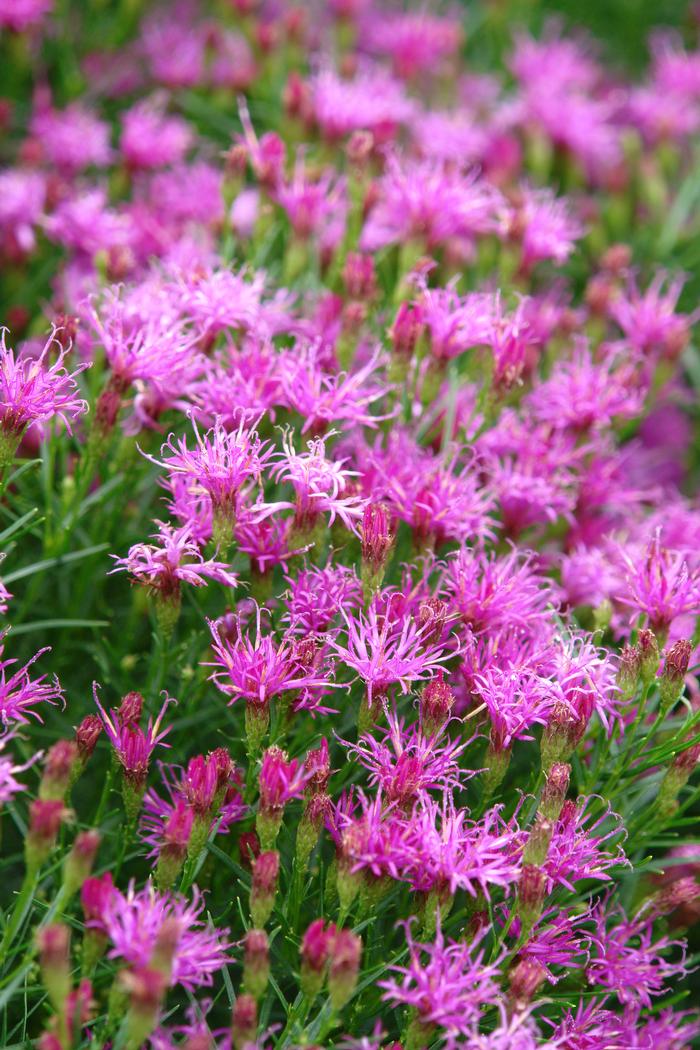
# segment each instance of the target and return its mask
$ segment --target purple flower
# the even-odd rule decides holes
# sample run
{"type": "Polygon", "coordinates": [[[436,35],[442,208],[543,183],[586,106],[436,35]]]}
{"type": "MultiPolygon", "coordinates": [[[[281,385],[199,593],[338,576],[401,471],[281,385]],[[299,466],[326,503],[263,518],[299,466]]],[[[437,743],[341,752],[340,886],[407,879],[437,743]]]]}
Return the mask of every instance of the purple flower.
{"type": "Polygon", "coordinates": [[[405,928],[410,957],[407,966],[392,965],[390,969],[397,974],[399,978],[379,981],[378,985],[383,989],[383,1000],[393,1005],[405,1004],[416,1008],[419,1021],[424,1025],[437,1025],[448,1034],[468,1035],[483,1006],[497,1003],[501,993],[498,982],[502,955],[487,963],[486,949],[482,942],[487,932],[485,928],[473,938],[470,943],[446,941],[439,926],[433,944],[421,944],[414,941],[410,931],[410,924],[406,923],[405,928]]]}
{"type": "Polygon", "coordinates": [[[431,677],[450,654],[427,640],[425,628],[421,627],[409,616],[399,623],[392,622],[388,615],[380,616],[374,603],[366,615],[360,612],[355,616],[342,612],[347,631],[347,644],[343,645],[334,639],[329,639],[329,645],[347,667],[354,671],[366,685],[368,702],[371,706],[374,699],[385,697],[390,686],[399,684],[403,693],[407,693],[411,684],[431,677]]]}
{"type": "Polygon", "coordinates": [[[690,569],[682,552],[665,548],[661,542],[661,528],[657,530],[641,557],[633,558],[625,549],[619,548],[620,558],[626,573],[625,590],[617,596],[622,603],[646,615],[653,631],[664,639],[672,622],[676,617],[686,613],[697,613],[700,608],[700,571],[690,569]]]}
{"type": "Polygon", "coordinates": [[[593,956],[586,970],[589,983],[613,991],[622,1004],[640,1002],[649,1009],[652,1005],[652,998],[669,990],[666,982],[688,973],[685,963],[685,942],[672,940],[666,936],[659,936],[655,939],[652,919],[644,917],[643,911],[629,920],[619,906],[610,906],[609,900],[599,902],[594,911],[595,927],[593,956]],[[675,948],[680,949],[680,959],[673,962],[665,957],[675,948]]]}
{"type": "Polygon", "coordinates": [[[100,120],[89,110],[78,103],[74,103],[61,110],[54,110],[49,107],[38,109],[31,121],[31,131],[41,144],[42,151],[49,163],[68,175],[72,175],[88,167],[105,167],[111,160],[112,153],[109,143],[110,129],[108,124],[100,120]]]}
{"type": "Polygon", "coordinates": [[[170,704],[177,703],[175,699],[166,695],[158,716],[154,719],[150,716],[145,733],[133,720],[120,720],[118,712],[112,708],[108,714],[102,706],[97,695],[97,683],[93,683],[93,696],[107,736],[114,750],[117,759],[122,767],[126,780],[140,789],[145,783],[151,756],[157,745],[161,745],[171,726],[161,730],[161,725],[165,712],[170,704]]]}
{"type": "Polygon", "coordinates": [[[2,441],[12,441],[16,445],[29,425],[60,418],[70,433],[72,423],[87,410],[87,403],[79,396],[75,377],[89,365],[85,363],[70,373],[64,366],[67,351],[63,349],[54,329],[37,358],[27,353],[17,355],[6,343],[8,330],[3,328],[0,332],[0,428],[4,436],[2,441]],[[55,360],[51,364],[50,357],[55,352],[55,360]]]}
{"type": "Polygon", "coordinates": [[[498,668],[491,668],[474,677],[474,688],[478,698],[486,705],[491,725],[490,737],[491,747],[497,751],[510,750],[514,739],[533,739],[529,731],[535,724],[544,725],[556,700],[553,690],[546,681],[526,670],[502,670],[498,668]]]}
{"type": "Polygon", "coordinates": [[[169,982],[172,987],[179,984],[189,991],[203,985],[207,986],[212,984],[214,974],[227,964],[230,945],[226,939],[229,930],[213,927],[205,922],[201,916],[205,908],[204,900],[195,886],[192,902],[169,893],[159,893],[150,885],[137,892],[132,881],[126,894],[114,888],[104,908],[101,920],[112,945],[109,951],[110,958],[121,958],[134,967],[149,965],[159,937],[167,923],[169,939],[176,931],[176,943],[169,982]]]}
{"type": "Polygon", "coordinates": [[[26,786],[15,779],[15,774],[23,772],[39,760],[44,752],[37,752],[27,761],[16,766],[11,758],[2,754],[6,746],[13,738],[14,732],[4,732],[0,737],[0,807],[12,799],[14,795],[25,790],[26,786]]]}
{"type": "MultiPolygon", "coordinates": [[[[548,893],[556,883],[563,885],[572,892],[576,892],[573,884],[583,879],[611,880],[608,870],[629,865],[621,845],[626,833],[622,826],[622,819],[607,806],[597,815],[591,798],[581,798],[577,803],[569,800],[564,803],[559,819],[555,823],[546,859],[542,865],[548,881],[548,893]]],[[[597,796],[593,796],[598,804],[602,802],[597,796]]]]}
{"type": "MultiPolygon", "coordinates": [[[[39,704],[44,703],[54,704],[58,701],[65,705],[63,691],[58,680],[54,675],[51,681],[46,681],[47,676],[43,675],[33,681],[29,676],[29,668],[45,653],[50,651],[50,647],[45,647],[37,652],[23,667],[10,671],[11,667],[17,663],[16,659],[0,660],[0,720],[5,727],[12,722],[28,724],[30,715],[42,723],[42,719],[34,707],[39,704]]],[[[0,636],[0,658],[3,654],[5,634],[0,636]]]]}
{"type": "Polygon", "coordinates": [[[192,143],[192,133],[188,124],[179,117],[166,115],[162,104],[156,99],[148,99],[138,103],[126,112],[122,118],[122,129],[120,141],[120,149],[128,166],[132,169],[148,169],[161,167],[181,161],[192,143]]]}
{"type": "Polygon", "coordinates": [[[225,563],[210,559],[205,560],[187,525],[177,529],[158,521],[159,531],[153,536],[160,544],[137,544],[131,547],[126,557],[122,558],[112,555],[116,559],[117,567],[111,572],[126,571],[138,582],[146,585],[153,591],[167,597],[178,595],[181,582],[194,586],[205,586],[209,578],[229,587],[237,587],[238,577],[229,570],[225,563]]]}

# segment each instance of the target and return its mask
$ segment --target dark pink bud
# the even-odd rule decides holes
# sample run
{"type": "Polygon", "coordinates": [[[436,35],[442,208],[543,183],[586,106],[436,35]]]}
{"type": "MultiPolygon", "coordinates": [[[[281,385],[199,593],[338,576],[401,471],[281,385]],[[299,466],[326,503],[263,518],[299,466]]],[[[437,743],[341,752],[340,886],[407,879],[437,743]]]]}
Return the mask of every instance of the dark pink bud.
{"type": "Polygon", "coordinates": [[[440,638],[447,620],[448,610],[447,603],[436,597],[431,597],[420,603],[418,613],[418,622],[423,631],[423,638],[432,642],[437,642],[440,638]]]}
{"type": "Polygon", "coordinates": [[[140,721],[142,714],[144,702],[143,696],[137,692],[129,692],[123,697],[117,712],[118,721],[121,726],[128,726],[137,725],[140,721]]]}
{"type": "Polygon", "coordinates": [[[242,1050],[248,1044],[254,1044],[257,1030],[257,1004],[252,995],[244,994],[238,996],[233,1007],[231,1029],[231,1037],[235,1050],[242,1050]]]}
{"type": "Polygon", "coordinates": [[[244,970],[243,981],[245,990],[257,1000],[264,994],[268,984],[270,969],[268,938],[264,930],[250,929],[247,933],[244,940],[244,970]]]}
{"type": "Polygon", "coordinates": [[[78,747],[76,742],[71,740],[59,740],[48,751],[44,765],[44,771],[39,790],[40,799],[63,799],[67,792],[75,765],[78,759],[78,747]]]}
{"type": "Polygon", "coordinates": [[[96,830],[88,830],[80,833],[76,836],[72,849],[65,859],[64,870],[64,883],[69,893],[73,893],[80,889],[90,874],[101,842],[101,834],[96,830]]]}
{"type": "Polygon", "coordinates": [[[279,852],[271,850],[263,852],[254,861],[252,871],[252,883],[250,901],[252,919],[255,926],[260,928],[264,926],[273,909],[279,871],[279,852]]]}
{"type": "Polygon", "coordinates": [[[395,537],[388,508],[383,503],[370,503],[364,508],[362,524],[360,529],[362,546],[362,559],[372,573],[377,574],[384,569],[393,545],[395,537]]]}
{"type": "Polygon", "coordinates": [[[55,844],[59,829],[68,812],[61,800],[37,800],[30,804],[30,817],[29,828],[25,844],[25,850],[28,867],[34,868],[44,861],[55,844]]]}
{"type": "Polygon", "coordinates": [[[456,697],[444,679],[444,674],[441,669],[436,677],[429,682],[422,691],[420,701],[420,711],[421,723],[426,734],[431,736],[441,728],[448,719],[456,697]]]}
{"type": "Polygon", "coordinates": [[[95,924],[98,929],[102,927],[106,909],[114,893],[114,885],[111,873],[107,872],[103,876],[87,878],[82,885],[80,897],[86,924],[95,924]]]}
{"type": "Polygon", "coordinates": [[[75,737],[79,756],[82,761],[86,762],[92,754],[96,745],[103,728],[102,722],[98,716],[94,715],[87,715],[76,728],[75,737]]]}
{"type": "Polygon", "coordinates": [[[330,996],[333,1007],[337,1010],[342,1009],[351,997],[356,987],[362,950],[362,941],[360,937],[349,930],[336,930],[331,942],[330,965],[328,983],[330,996]]]}
{"type": "Polygon", "coordinates": [[[343,272],[343,279],[347,297],[353,300],[368,301],[374,298],[376,291],[376,277],[373,256],[357,252],[348,252],[343,272]]]}
{"type": "Polygon", "coordinates": [[[371,132],[364,130],[357,130],[352,133],[348,141],[346,148],[346,154],[351,165],[356,168],[364,168],[369,160],[375,145],[374,138],[371,132]]]}
{"type": "Polygon", "coordinates": [[[548,821],[553,822],[559,818],[569,786],[571,767],[568,763],[553,763],[547,773],[541,800],[541,812],[548,821]]]}
{"type": "Polygon", "coordinates": [[[522,1010],[530,1003],[546,978],[546,971],[540,963],[533,959],[526,958],[518,961],[514,968],[510,971],[509,978],[510,982],[509,993],[510,998],[517,1010],[522,1010]]]}
{"type": "Polygon", "coordinates": [[[307,784],[307,788],[312,795],[325,793],[329,782],[331,771],[328,745],[326,739],[322,738],[319,748],[308,752],[305,763],[305,769],[310,775],[307,784]]]}
{"type": "Polygon", "coordinates": [[[692,650],[690,642],[683,640],[679,640],[671,646],[666,655],[664,667],[659,684],[662,709],[667,709],[678,700],[683,690],[692,650]]]}
{"type": "Polygon", "coordinates": [[[397,356],[407,359],[412,357],[423,331],[423,312],[420,305],[414,304],[402,303],[398,310],[392,327],[389,332],[393,351],[397,356]]]}

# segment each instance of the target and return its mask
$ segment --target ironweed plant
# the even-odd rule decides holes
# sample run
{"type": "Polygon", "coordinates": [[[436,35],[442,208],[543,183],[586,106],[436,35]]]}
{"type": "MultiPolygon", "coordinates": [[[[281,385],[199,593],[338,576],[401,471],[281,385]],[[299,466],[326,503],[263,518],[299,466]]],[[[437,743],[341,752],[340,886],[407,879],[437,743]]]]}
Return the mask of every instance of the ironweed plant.
{"type": "Polygon", "coordinates": [[[697,1045],[700,760],[700,505],[697,498],[700,359],[693,344],[699,252],[700,47],[692,24],[651,34],[648,59],[616,62],[614,50],[516,3],[452,6],[384,0],[70,3],[59,0],[0,0],[0,300],[0,724],[0,1046],[46,1050],[211,1050],[324,1047],[352,1050],[619,1050],[697,1045]]]}

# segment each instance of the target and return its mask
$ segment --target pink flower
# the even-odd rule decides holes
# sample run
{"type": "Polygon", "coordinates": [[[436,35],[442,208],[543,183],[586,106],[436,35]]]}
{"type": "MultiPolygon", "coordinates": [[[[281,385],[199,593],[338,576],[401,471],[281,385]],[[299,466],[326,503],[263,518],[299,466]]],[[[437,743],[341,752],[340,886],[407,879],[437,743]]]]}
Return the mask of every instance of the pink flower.
{"type": "Polygon", "coordinates": [[[192,903],[171,893],[159,893],[150,885],[137,892],[132,881],[126,894],[114,888],[104,907],[101,922],[112,944],[109,953],[110,958],[122,958],[132,967],[145,966],[150,962],[160,934],[167,925],[169,939],[176,933],[176,941],[169,984],[173,986],[180,984],[191,993],[196,987],[212,985],[213,975],[227,964],[230,945],[226,939],[229,930],[212,927],[201,916],[206,907],[199,891],[195,887],[192,903]]]}
{"type": "Polygon", "coordinates": [[[603,900],[594,908],[595,930],[593,955],[586,972],[589,983],[613,991],[622,1004],[639,1002],[650,1009],[652,1005],[652,998],[669,990],[668,981],[688,973],[685,963],[685,942],[672,940],[666,936],[654,938],[653,921],[641,911],[630,921],[619,906],[611,906],[609,901],[603,900]],[[674,963],[665,957],[674,948],[680,948],[681,958],[674,963]]]}
{"type": "MultiPolygon", "coordinates": [[[[29,668],[45,653],[50,651],[50,647],[45,647],[37,652],[25,665],[7,674],[11,667],[17,663],[16,659],[0,660],[0,720],[5,727],[12,722],[27,724],[30,715],[42,723],[42,719],[34,707],[39,704],[44,703],[54,704],[59,700],[63,706],[65,701],[62,689],[56,676],[49,682],[45,681],[47,676],[43,675],[33,681],[29,676],[29,668]]],[[[5,637],[4,633],[0,637],[0,658],[3,654],[5,637]]]]}
{"type": "Polygon", "coordinates": [[[371,414],[370,405],[389,394],[390,386],[371,382],[379,370],[381,354],[377,347],[366,364],[352,373],[342,372],[334,375],[323,372],[318,347],[301,347],[290,357],[289,366],[282,372],[282,387],[286,404],[303,418],[302,434],[310,430],[314,435],[321,435],[331,424],[340,425],[375,427],[390,416],[371,414]]]}
{"type": "Polygon", "coordinates": [[[444,60],[456,54],[462,39],[462,29],[459,21],[456,17],[441,16],[424,11],[420,12],[393,12],[379,10],[363,24],[363,42],[370,51],[391,57],[397,75],[405,79],[410,79],[422,72],[432,72],[441,66],[444,60]]]}
{"type": "Polygon", "coordinates": [[[166,115],[162,104],[156,99],[147,99],[138,103],[126,112],[122,118],[122,129],[120,141],[120,149],[128,166],[133,169],[147,169],[161,167],[181,161],[192,143],[192,135],[189,125],[179,117],[166,115]]]}
{"type": "Polygon", "coordinates": [[[357,473],[343,468],[346,460],[333,460],[326,457],[326,442],[322,437],[307,442],[307,452],[297,453],[292,444],[292,436],[290,430],[284,433],[281,461],[270,471],[276,480],[291,483],[296,495],[296,503],[278,502],[269,506],[265,513],[272,513],[276,508],[295,507],[294,526],[302,533],[310,532],[317,523],[321,514],[328,513],[331,526],[337,516],[349,530],[356,531],[356,520],[361,517],[363,500],[358,495],[345,495],[349,480],[357,473]]]}
{"type": "Polygon", "coordinates": [[[36,423],[44,423],[58,417],[71,433],[71,423],[87,411],[87,403],[79,396],[75,377],[87,367],[88,363],[78,366],[71,374],[64,365],[67,352],[61,346],[54,329],[37,358],[24,354],[17,355],[6,343],[7,328],[0,331],[0,428],[8,439],[18,442],[27,427],[36,423]],[[50,364],[51,353],[55,353],[55,360],[50,364]]]}
{"type": "Polygon", "coordinates": [[[237,575],[232,573],[225,563],[211,559],[205,560],[197,543],[193,540],[190,527],[186,525],[178,529],[158,521],[159,531],[152,537],[159,540],[159,544],[136,544],[131,547],[126,557],[122,558],[112,555],[118,564],[112,572],[126,571],[138,582],[146,585],[153,591],[167,597],[178,595],[181,582],[194,586],[205,586],[208,578],[229,587],[236,587],[238,583],[237,575]]]}
{"type": "Polygon", "coordinates": [[[78,103],[73,103],[62,110],[55,110],[48,107],[39,109],[34,115],[30,125],[32,133],[41,143],[41,148],[49,164],[70,175],[89,167],[106,167],[111,160],[112,153],[109,143],[110,129],[108,124],[98,119],[90,110],[78,103]]]}
{"type": "Polygon", "coordinates": [[[26,762],[16,765],[10,757],[2,755],[6,745],[13,739],[14,733],[4,732],[0,737],[0,807],[12,799],[14,795],[25,790],[26,786],[15,779],[15,774],[23,772],[37,762],[42,756],[43,752],[37,752],[26,762]]]}
{"type": "Polygon", "coordinates": [[[498,668],[491,668],[474,677],[474,686],[478,699],[486,705],[491,725],[490,739],[491,745],[496,751],[510,750],[515,739],[533,739],[529,731],[535,724],[546,725],[548,715],[557,700],[552,689],[543,679],[527,671],[511,670],[506,671],[498,668]]]}
{"type": "Polygon", "coordinates": [[[403,1004],[415,1007],[419,1021],[425,1025],[437,1025],[449,1035],[467,1035],[478,1018],[484,1005],[497,1003],[500,995],[499,985],[501,954],[492,962],[487,962],[486,948],[481,944],[487,932],[485,928],[467,943],[463,941],[446,941],[439,926],[432,944],[421,944],[413,941],[408,922],[405,927],[410,956],[407,966],[390,966],[399,978],[379,981],[378,985],[383,989],[383,1000],[393,1005],[403,1004]]]}
{"type": "Polygon", "coordinates": [[[39,223],[44,211],[46,192],[46,177],[39,172],[10,169],[0,173],[0,230],[3,234],[4,250],[10,252],[13,246],[23,255],[33,252],[36,243],[35,230],[39,223]]]}
{"type": "Polygon", "coordinates": [[[333,639],[329,639],[329,645],[347,667],[354,671],[366,686],[368,703],[385,697],[390,686],[399,684],[403,693],[407,693],[411,684],[430,678],[450,654],[426,638],[427,632],[409,616],[394,624],[387,615],[380,616],[374,603],[366,614],[349,615],[341,609],[347,630],[346,646],[333,639]]]}
{"type": "Polygon", "coordinates": [[[683,552],[664,548],[661,543],[661,530],[657,529],[646,549],[635,560],[621,547],[619,553],[626,574],[624,591],[617,595],[619,601],[640,613],[646,614],[652,630],[664,636],[675,617],[688,613],[696,613],[700,607],[700,571],[690,569],[683,552]]]}
{"type": "Polygon", "coordinates": [[[207,665],[219,668],[212,673],[211,678],[222,692],[230,697],[229,705],[241,698],[253,704],[263,706],[283,692],[327,684],[327,677],[315,674],[315,668],[306,668],[294,658],[293,639],[285,637],[280,643],[272,636],[262,634],[260,606],[255,605],[255,637],[245,634],[240,619],[233,625],[233,638],[224,632],[220,621],[208,621],[213,641],[214,663],[207,665]]]}
{"type": "Polygon", "coordinates": [[[168,471],[171,476],[178,475],[184,477],[191,492],[196,495],[204,494],[211,500],[214,516],[220,515],[231,521],[235,519],[239,494],[244,486],[251,481],[260,482],[263,468],[274,452],[269,443],[260,441],[256,431],[241,422],[236,431],[228,432],[218,420],[212,429],[201,435],[193,418],[192,422],[195,438],[194,447],[189,448],[187,436],[177,439],[172,434],[161,449],[162,460],[147,456],[152,462],[168,471]]]}
{"type": "Polygon", "coordinates": [[[0,0],[0,25],[16,33],[22,32],[38,24],[51,10],[53,6],[53,0],[0,0]]]}
{"type": "Polygon", "coordinates": [[[521,268],[527,272],[541,260],[550,259],[561,266],[573,252],[575,241],[582,236],[583,230],[577,219],[572,215],[569,203],[566,199],[558,198],[548,189],[520,187],[520,196],[511,212],[503,219],[503,234],[522,244],[521,268]]]}
{"type": "Polygon", "coordinates": [[[609,308],[610,315],[619,326],[632,346],[645,354],[656,353],[675,361],[687,343],[691,326],[697,319],[697,312],[687,316],[676,311],[684,281],[682,277],[671,279],[664,272],[659,272],[644,293],[632,279],[625,293],[613,299],[609,308]]]}
{"type": "Polygon", "coordinates": [[[550,582],[535,569],[533,555],[514,549],[510,553],[499,556],[492,552],[488,553],[479,548],[473,549],[463,548],[449,558],[445,573],[445,583],[451,606],[474,632],[491,631],[512,626],[531,632],[537,623],[545,620],[549,615],[548,610],[556,598],[550,582]]]}
{"type": "Polygon", "coordinates": [[[120,721],[117,710],[111,709],[108,715],[102,706],[97,695],[97,683],[93,683],[93,696],[107,736],[122,767],[126,780],[137,787],[142,787],[145,783],[151,756],[156,747],[161,744],[171,727],[161,730],[161,723],[168,706],[177,702],[174,698],[166,696],[159,713],[155,720],[150,716],[145,733],[135,721],[120,721]]]}
{"type": "Polygon", "coordinates": [[[361,605],[361,584],[354,570],[341,565],[328,564],[325,568],[310,567],[293,576],[286,576],[288,591],[284,618],[290,630],[296,634],[318,633],[327,631],[338,616],[340,608],[355,609],[361,605]]]}
{"type": "Polygon", "coordinates": [[[311,775],[297,759],[288,760],[286,754],[279,747],[270,747],[264,752],[259,777],[260,801],[261,811],[267,814],[282,811],[288,802],[303,796],[305,787],[311,775]]]}
{"type": "Polygon", "coordinates": [[[402,85],[379,68],[371,65],[363,65],[356,77],[350,80],[339,76],[329,68],[322,69],[312,77],[310,84],[313,116],[325,139],[333,141],[359,130],[366,130],[372,133],[376,141],[386,141],[394,137],[396,130],[410,119],[414,111],[414,104],[407,96],[402,85]]]}
{"type": "Polygon", "coordinates": [[[547,876],[549,891],[558,883],[575,893],[574,883],[584,879],[611,880],[608,870],[623,866],[629,866],[621,845],[625,835],[621,818],[608,807],[596,816],[596,807],[591,798],[582,798],[578,802],[566,801],[555,825],[543,869],[547,876]],[[611,852],[604,848],[609,841],[611,852]]]}
{"type": "Polygon", "coordinates": [[[295,236],[301,240],[320,235],[335,213],[344,209],[345,203],[345,185],[333,171],[326,171],[319,178],[312,180],[305,169],[303,153],[298,152],[291,180],[281,179],[274,190],[273,197],[286,214],[295,236]]]}

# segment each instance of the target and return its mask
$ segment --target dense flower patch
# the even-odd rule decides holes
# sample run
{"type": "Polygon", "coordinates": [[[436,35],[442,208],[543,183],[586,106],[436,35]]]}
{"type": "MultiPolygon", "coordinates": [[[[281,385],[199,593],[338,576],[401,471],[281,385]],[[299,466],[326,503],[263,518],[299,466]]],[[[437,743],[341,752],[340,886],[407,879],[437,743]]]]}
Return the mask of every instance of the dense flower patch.
{"type": "Polygon", "coordinates": [[[700,743],[700,523],[694,280],[697,252],[700,49],[667,30],[652,35],[647,72],[634,79],[586,37],[559,24],[505,24],[498,3],[467,8],[341,0],[315,5],[280,2],[66,4],[47,0],[1,0],[0,293],[5,324],[0,345],[0,794],[3,828],[0,891],[0,1045],[48,1050],[211,1050],[333,1046],[349,1050],[618,1050],[699,1045],[698,978],[700,743]]]}

